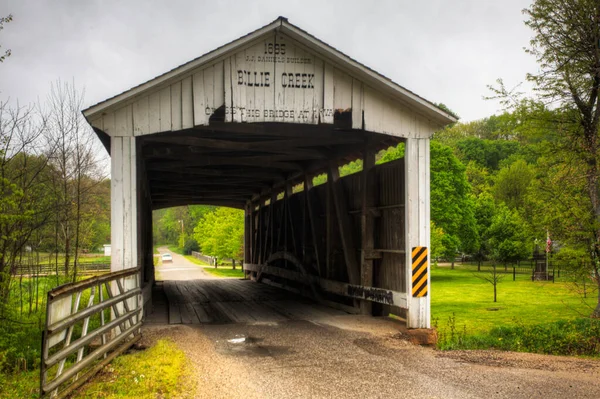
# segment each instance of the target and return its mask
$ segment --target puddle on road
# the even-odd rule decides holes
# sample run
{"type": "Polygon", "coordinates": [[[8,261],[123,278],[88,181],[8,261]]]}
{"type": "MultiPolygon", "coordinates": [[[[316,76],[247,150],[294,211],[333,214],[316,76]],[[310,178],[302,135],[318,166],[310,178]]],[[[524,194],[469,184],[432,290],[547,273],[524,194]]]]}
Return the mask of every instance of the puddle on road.
{"type": "Polygon", "coordinates": [[[291,353],[289,347],[268,345],[261,344],[264,340],[264,338],[254,337],[246,335],[235,335],[234,337],[224,340],[216,340],[216,351],[221,354],[233,356],[266,357],[276,357],[291,353]]]}

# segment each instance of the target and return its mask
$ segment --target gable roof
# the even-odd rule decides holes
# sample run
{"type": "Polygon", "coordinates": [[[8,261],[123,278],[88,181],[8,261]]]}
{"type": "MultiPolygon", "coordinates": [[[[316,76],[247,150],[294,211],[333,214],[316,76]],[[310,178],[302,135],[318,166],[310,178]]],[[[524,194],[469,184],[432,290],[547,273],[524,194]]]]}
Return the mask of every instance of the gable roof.
{"type": "Polygon", "coordinates": [[[82,112],[88,119],[94,115],[101,113],[123,102],[136,97],[158,86],[175,79],[179,76],[211,62],[250,43],[264,35],[274,31],[282,33],[308,47],[312,51],[326,59],[330,60],[335,66],[345,69],[348,73],[361,80],[373,88],[404,103],[410,108],[421,114],[440,126],[457,121],[457,118],[429,101],[362,64],[289,22],[286,17],[279,17],[273,22],[197,58],[115,96],[91,106],[82,112]]]}

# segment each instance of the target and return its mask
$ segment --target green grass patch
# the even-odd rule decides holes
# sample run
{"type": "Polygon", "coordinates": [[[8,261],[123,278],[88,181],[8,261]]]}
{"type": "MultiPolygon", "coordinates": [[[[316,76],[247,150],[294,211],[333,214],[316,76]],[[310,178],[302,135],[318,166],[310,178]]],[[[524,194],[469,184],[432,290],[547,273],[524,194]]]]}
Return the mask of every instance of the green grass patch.
{"type": "Polygon", "coordinates": [[[432,267],[432,276],[431,305],[433,325],[438,329],[439,339],[439,347],[443,349],[485,349],[490,348],[560,354],[582,354],[595,355],[587,349],[598,349],[591,333],[597,333],[600,323],[586,318],[592,312],[597,300],[597,292],[592,284],[588,287],[587,298],[583,298],[581,294],[573,284],[565,280],[554,282],[532,282],[529,275],[518,275],[515,282],[509,272],[497,285],[498,301],[493,303],[493,286],[477,277],[477,273],[457,266],[454,270],[444,267],[432,267]],[[560,329],[564,329],[564,335],[557,334],[560,329]]]}
{"type": "Polygon", "coordinates": [[[155,345],[146,350],[121,356],[116,359],[100,373],[97,377],[84,387],[75,397],[82,398],[171,398],[194,397],[195,386],[189,383],[190,368],[184,353],[172,342],[168,340],[159,340],[155,345]]]}
{"type": "Polygon", "coordinates": [[[241,267],[241,265],[237,265],[235,270],[232,269],[232,266],[220,266],[216,267],[207,265],[204,261],[197,259],[191,255],[183,255],[186,259],[194,263],[203,267],[205,271],[213,275],[220,277],[229,277],[242,278],[244,277],[244,273],[241,267]]]}
{"type": "MultiPolygon", "coordinates": [[[[456,325],[462,329],[464,325],[469,333],[486,332],[497,326],[516,325],[520,323],[527,325],[540,324],[589,316],[594,309],[597,299],[597,292],[590,283],[585,300],[576,290],[573,284],[567,281],[547,282],[532,282],[529,275],[517,275],[517,280],[513,281],[510,272],[497,285],[498,301],[493,303],[493,285],[476,277],[477,272],[462,269],[458,266],[453,270],[447,268],[433,267],[431,273],[431,303],[432,319],[438,321],[438,325],[443,327],[452,315],[456,314],[456,325]]],[[[479,272],[483,275],[487,272],[479,272]]]]}
{"type": "Polygon", "coordinates": [[[467,331],[454,328],[442,329],[439,336],[438,347],[443,350],[464,349],[493,349],[510,351],[529,352],[553,355],[587,356],[600,357],[600,320],[588,318],[579,318],[572,320],[563,320],[550,323],[531,325],[502,326],[491,329],[488,333],[468,335],[467,331]]]}
{"type": "Polygon", "coordinates": [[[167,247],[169,250],[170,251],[176,253],[180,255],[184,255],[183,250],[176,245],[170,245],[167,247]]]}
{"type": "Polygon", "coordinates": [[[0,374],[0,399],[27,398],[38,398],[39,394],[40,380],[39,381],[40,374],[39,370],[34,370],[34,371],[0,374]]]}

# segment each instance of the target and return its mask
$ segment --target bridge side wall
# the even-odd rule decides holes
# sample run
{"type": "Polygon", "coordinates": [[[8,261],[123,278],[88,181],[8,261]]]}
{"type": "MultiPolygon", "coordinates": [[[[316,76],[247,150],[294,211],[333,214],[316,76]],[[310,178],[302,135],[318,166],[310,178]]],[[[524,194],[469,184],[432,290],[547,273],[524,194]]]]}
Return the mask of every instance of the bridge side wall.
{"type": "MultiPolygon", "coordinates": [[[[363,231],[361,227],[363,190],[364,180],[361,172],[340,178],[335,182],[330,181],[308,189],[297,186],[292,194],[278,193],[279,199],[271,203],[270,198],[264,198],[248,207],[246,227],[250,229],[246,237],[246,263],[264,265],[273,254],[284,252],[291,254],[302,263],[307,274],[324,279],[361,285],[361,281],[352,281],[344,246],[353,245],[350,249],[354,264],[360,269],[365,259],[372,262],[370,277],[372,287],[387,289],[403,293],[407,292],[406,278],[405,167],[403,158],[395,161],[373,167],[368,178],[373,180],[372,185],[374,189],[372,204],[367,210],[367,217],[373,220],[372,239],[372,248],[364,248],[363,231]],[[341,194],[338,200],[345,201],[345,215],[336,212],[335,189],[341,194]],[[361,260],[361,251],[369,251],[365,254],[361,260]],[[343,225],[347,231],[341,231],[343,225]]],[[[374,304],[373,314],[395,313],[403,317],[407,316],[405,310],[394,306],[374,304]]],[[[348,306],[355,306],[354,299],[320,292],[326,299],[348,306]]],[[[284,259],[278,259],[268,264],[275,267],[296,271],[298,267],[284,259]]],[[[270,274],[269,279],[277,283],[298,289],[301,284],[270,274]]]]}

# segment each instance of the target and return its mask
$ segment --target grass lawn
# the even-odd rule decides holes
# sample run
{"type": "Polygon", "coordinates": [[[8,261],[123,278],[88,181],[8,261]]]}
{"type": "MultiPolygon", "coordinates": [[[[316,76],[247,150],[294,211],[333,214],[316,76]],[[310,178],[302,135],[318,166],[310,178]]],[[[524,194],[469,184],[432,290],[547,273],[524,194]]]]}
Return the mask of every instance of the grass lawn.
{"type": "Polygon", "coordinates": [[[183,250],[178,247],[178,245],[168,245],[167,247],[169,251],[176,253],[180,255],[184,255],[183,250]]]}
{"type": "Polygon", "coordinates": [[[176,347],[170,340],[159,340],[154,346],[142,351],[120,356],[116,359],[88,384],[87,384],[73,397],[80,398],[194,398],[194,386],[185,382],[189,379],[190,370],[188,362],[183,352],[176,347]]]}
{"type": "Polygon", "coordinates": [[[244,274],[239,264],[234,271],[231,266],[218,266],[217,268],[208,265],[204,262],[189,255],[185,255],[185,258],[194,263],[203,267],[205,271],[213,275],[220,277],[228,277],[243,278],[244,274]]]}
{"type": "Polygon", "coordinates": [[[39,398],[40,376],[40,372],[38,368],[36,370],[24,372],[6,373],[0,373],[0,399],[27,398],[39,398]]]}
{"type": "Polygon", "coordinates": [[[597,300],[597,292],[592,284],[588,287],[587,300],[575,291],[573,284],[561,279],[556,282],[532,282],[529,275],[517,275],[517,281],[512,281],[512,274],[506,275],[497,285],[498,301],[493,303],[493,285],[476,277],[476,271],[462,269],[458,264],[454,270],[446,267],[432,267],[431,276],[431,308],[433,325],[437,324],[438,328],[448,328],[448,320],[454,313],[456,330],[465,331],[468,335],[488,332],[492,327],[541,324],[590,316],[597,300]]]}

